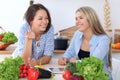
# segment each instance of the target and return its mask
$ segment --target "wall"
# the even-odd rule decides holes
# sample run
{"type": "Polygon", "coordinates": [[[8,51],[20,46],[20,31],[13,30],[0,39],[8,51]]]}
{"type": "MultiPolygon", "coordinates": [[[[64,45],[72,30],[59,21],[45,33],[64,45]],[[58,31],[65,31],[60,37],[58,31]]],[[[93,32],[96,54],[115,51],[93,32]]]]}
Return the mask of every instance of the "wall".
{"type": "MultiPolygon", "coordinates": [[[[103,10],[103,6],[104,0],[34,0],[36,4],[37,3],[41,3],[45,5],[49,10],[51,14],[52,18],[52,22],[55,27],[55,32],[57,32],[59,30],[75,25],[75,12],[79,7],[84,6],[90,6],[94,8],[99,16],[100,20],[104,27],[104,21],[103,10]]],[[[10,31],[14,31],[17,36],[18,34],[19,29],[23,22],[23,16],[26,10],[29,5],[29,1],[31,0],[2,0],[0,3],[0,25],[4,27],[5,29],[10,31]]],[[[120,0],[110,0],[111,14],[111,18],[112,24],[111,26],[115,28],[120,28],[120,14],[119,16],[120,12],[119,5],[120,4],[120,0]]]]}
{"type": "Polygon", "coordinates": [[[7,31],[12,31],[18,36],[19,29],[20,27],[23,23],[23,17],[26,10],[29,5],[29,0],[0,0],[0,26],[1,26],[7,31]]]}
{"type": "MultiPolygon", "coordinates": [[[[53,21],[52,19],[54,26],[55,24],[55,29],[56,31],[60,29],[63,29],[67,27],[73,26],[75,23],[75,12],[79,7],[84,6],[89,6],[93,7],[96,11],[100,19],[102,24],[104,25],[102,26],[106,26],[104,24],[104,19],[103,8],[104,0],[37,0],[34,2],[38,3],[39,3],[39,2],[43,4],[50,10],[52,17],[53,21]]],[[[119,8],[120,0],[108,0],[110,1],[111,13],[111,27],[118,28],[120,28],[120,18],[119,13],[120,15],[120,9],[117,8],[119,8]]]]}

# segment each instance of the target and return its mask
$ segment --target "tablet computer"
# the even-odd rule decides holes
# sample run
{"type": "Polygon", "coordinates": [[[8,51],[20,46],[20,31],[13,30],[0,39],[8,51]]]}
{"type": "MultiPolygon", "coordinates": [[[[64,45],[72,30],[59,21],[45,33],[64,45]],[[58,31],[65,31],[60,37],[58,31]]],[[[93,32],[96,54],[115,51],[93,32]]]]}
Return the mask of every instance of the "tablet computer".
{"type": "Polygon", "coordinates": [[[58,73],[62,74],[64,72],[65,68],[49,68],[47,69],[53,73],[60,74],[58,73]]]}

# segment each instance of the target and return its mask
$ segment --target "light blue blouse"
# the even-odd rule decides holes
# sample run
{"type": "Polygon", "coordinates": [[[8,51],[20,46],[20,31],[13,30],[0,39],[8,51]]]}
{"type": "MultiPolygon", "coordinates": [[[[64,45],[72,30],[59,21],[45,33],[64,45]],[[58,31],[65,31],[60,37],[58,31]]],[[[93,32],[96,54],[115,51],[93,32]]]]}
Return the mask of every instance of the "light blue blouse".
{"type": "MultiPolygon", "coordinates": [[[[54,30],[52,25],[51,28],[48,30],[49,31],[43,34],[42,35],[40,39],[41,40],[36,41],[34,38],[32,41],[32,57],[37,59],[43,56],[44,55],[52,56],[53,55],[54,45],[54,30]],[[37,46],[37,42],[40,42],[40,47],[37,46]]],[[[12,56],[14,57],[21,56],[21,55],[23,52],[23,51],[25,44],[25,35],[26,31],[30,30],[30,25],[27,23],[23,24],[23,25],[20,30],[18,41],[18,46],[14,52],[13,52],[12,56]]]]}
{"type": "MultiPolygon", "coordinates": [[[[109,67],[109,63],[108,59],[109,51],[110,40],[108,36],[106,35],[102,35],[96,36],[98,35],[93,35],[89,43],[90,47],[90,56],[94,56],[104,61],[105,64],[104,69],[110,76],[110,79],[108,80],[112,80],[112,77],[108,68],[109,67]]],[[[77,57],[78,59],[78,53],[80,49],[81,46],[83,33],[79,31],[76,31],[73,37],[70,45],[67,50],[64,54],[63,57],[65,57],[69,59],[73,57],[77,57]]]]}

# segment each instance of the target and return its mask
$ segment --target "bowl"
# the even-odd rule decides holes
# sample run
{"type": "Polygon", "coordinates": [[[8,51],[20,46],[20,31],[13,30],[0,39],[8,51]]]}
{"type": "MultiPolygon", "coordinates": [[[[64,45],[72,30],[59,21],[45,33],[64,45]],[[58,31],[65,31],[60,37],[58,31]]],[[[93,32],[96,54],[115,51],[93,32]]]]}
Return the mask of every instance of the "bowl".
{"type": "Polygon", "coordinates": [[[0,42],[0,50],[4,50],[10,45],[14,43],[8,43],[0,42]]]}

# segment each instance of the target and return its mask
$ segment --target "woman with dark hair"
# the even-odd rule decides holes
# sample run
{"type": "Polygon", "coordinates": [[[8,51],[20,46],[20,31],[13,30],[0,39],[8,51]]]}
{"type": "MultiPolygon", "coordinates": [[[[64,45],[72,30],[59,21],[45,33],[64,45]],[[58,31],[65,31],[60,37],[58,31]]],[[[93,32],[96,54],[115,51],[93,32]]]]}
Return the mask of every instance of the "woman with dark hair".
{"type": "Polygon", "coordinates": [[[26,23],[21,27],[18,41],[18,46],[16,50],[14,51],[13,56],[13,57],[20,56],[23,58],[25,64],[30,64],[28,65],[33,66],[41,64],[46,64],[50,62],[48,61],[50,61],[53,54],[54,46],[54,33],[53,26],[51,24],[51,18],[48,10],[41,4],[34,4],[30,6],[26,12],[24,18],[25,16],[26,23]]]}

